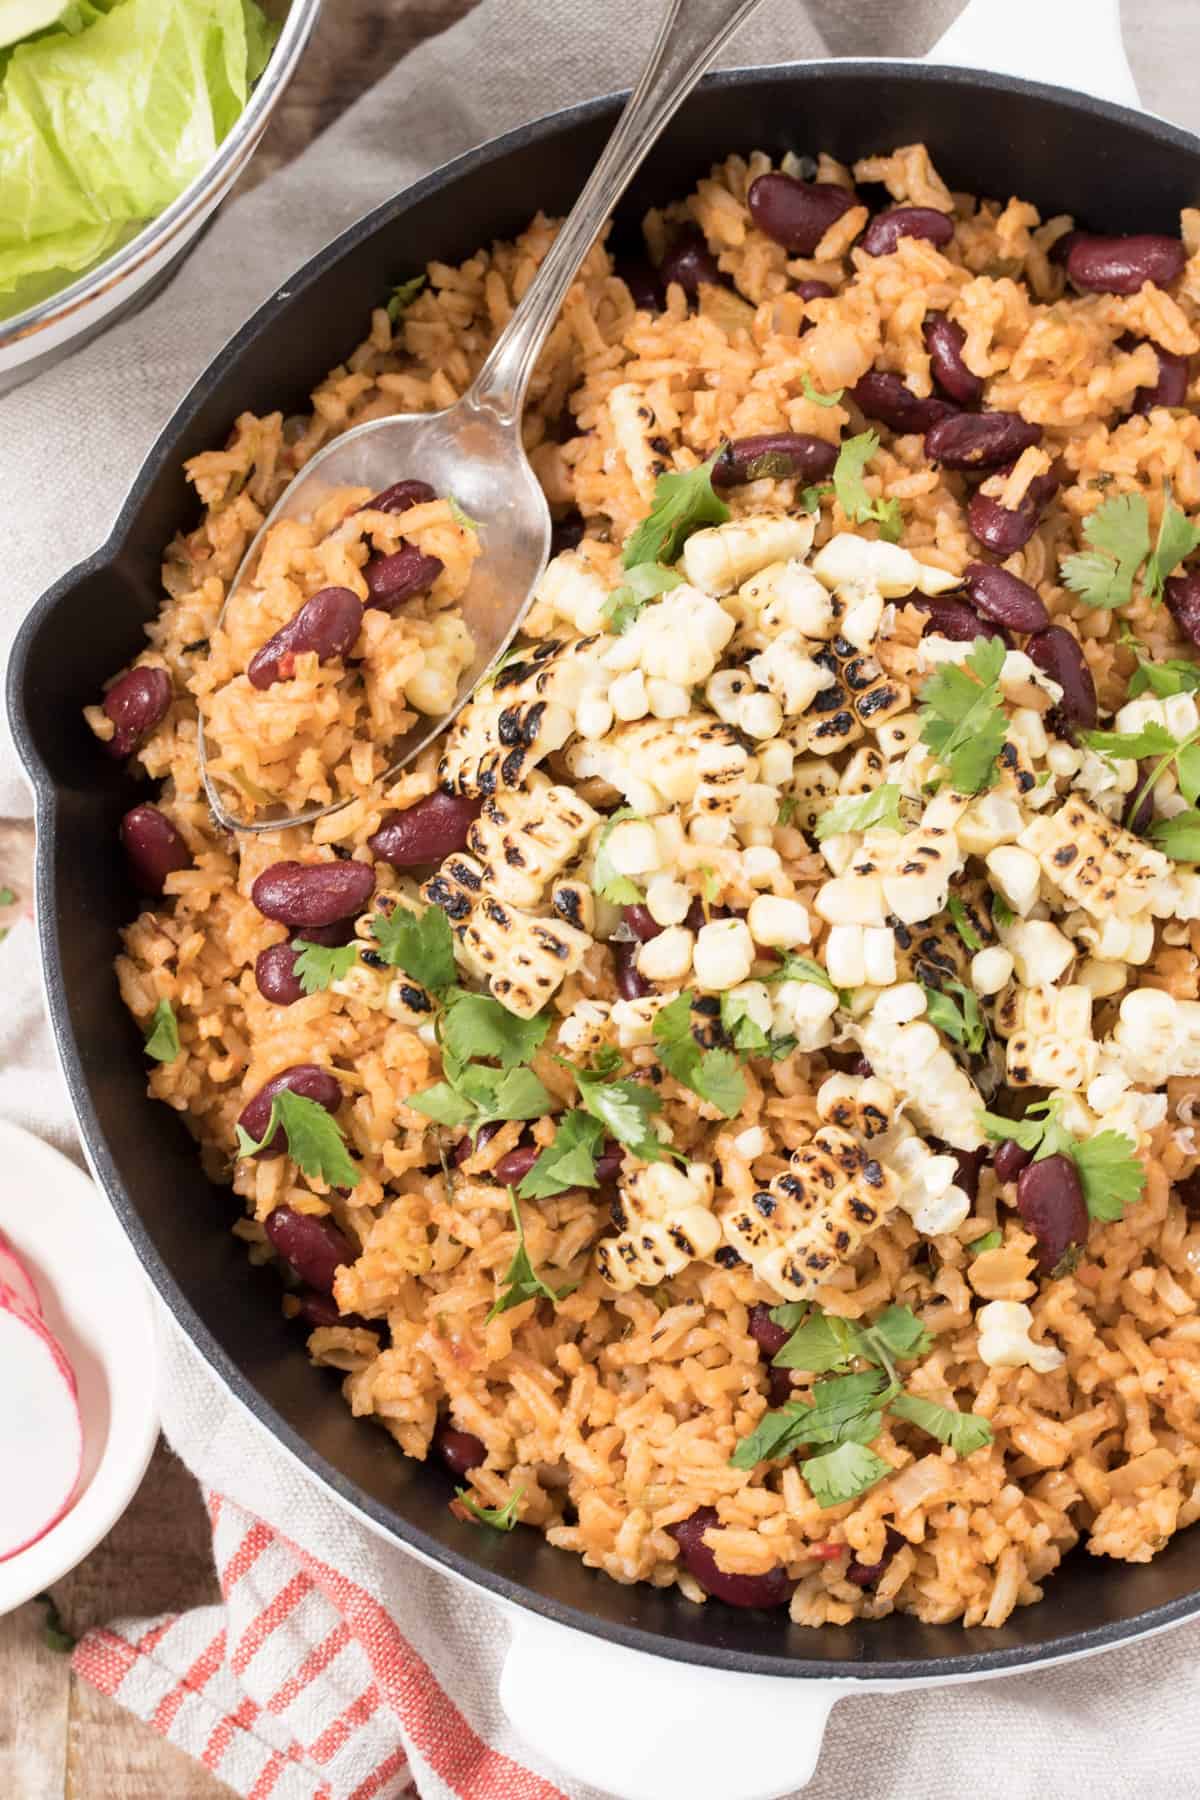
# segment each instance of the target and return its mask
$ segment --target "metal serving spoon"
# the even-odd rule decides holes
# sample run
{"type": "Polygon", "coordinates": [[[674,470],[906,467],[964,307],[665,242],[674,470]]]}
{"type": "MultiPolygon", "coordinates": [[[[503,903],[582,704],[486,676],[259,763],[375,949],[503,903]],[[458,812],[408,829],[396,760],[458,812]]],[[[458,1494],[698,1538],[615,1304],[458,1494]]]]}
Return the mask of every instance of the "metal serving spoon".
{"type": "MultiPolygon", "coordinates": [[[[517,631],[548,558],[551,522],[547,501],[522,447],[521,418],[529,378],[578,269],[642,160],[730,35],[760,0],[670,0],[648,62],[606,148],[527,291],[468,391],[452,407],[435,413],[394,415],[352,428],[314,457],[291,482],[248,547],[224,603],[245,584],[267,531],[280,519],[311,516],[333,490],[354,485],[378,492],[402,478],[420,478],[442,495],[452,494],[480,529],[482,549],[460,608],[476,649],[449,713],[439,719],[422,718],[395,746],[386,781],[448,727],[481,677],[517,631]]],[[[224,828],[257,833],[310,822],[347,804],[346,799],[294,815],[247,821],[230,813],[210,774],[202,725],[198,735],[200,768],[213,813],[224,828]]]]}

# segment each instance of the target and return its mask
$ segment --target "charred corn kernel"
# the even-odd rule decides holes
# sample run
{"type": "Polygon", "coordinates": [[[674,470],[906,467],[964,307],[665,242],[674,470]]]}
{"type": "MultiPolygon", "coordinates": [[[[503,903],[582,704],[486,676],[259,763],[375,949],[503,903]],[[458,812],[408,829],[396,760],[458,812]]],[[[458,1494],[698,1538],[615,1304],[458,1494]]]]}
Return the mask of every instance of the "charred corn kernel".
{"type": "Polygon", "coordinates": [[[564,763],[578,781],[598,776],[622,794],[627,804],[640,813],[651,814],[665,810],[669,804],[689,804],[703,781],[715,788],[735,788],[746,781],[749,755],[731,727],[705,713],[690,713],[687,717],[668,721],[650,720],[618,726],[602,741],[575,740],[564,750],[564,763]]]}
{"type": "Polygon", "coordinates": [[[345,974],[330,983],[330,991],[357,1002],[374,1010],[382,1009],[385,1005],[388,982],[387,972],[375,970],[356,961],[345,974]]]}
{"type": "Polygon", "coordinates": [[[688,582],[706,594],[720,596],[728,593],[771,564],[804,556],[812,545],[816,521],[810,516],[799,518],[761,514],[742,520],[734,520],[693,533],[685,544],[682,560],[688,582]]]}
{"type": "Polygon", "coordinates": [[[1004,1023],[1011,1028],[1007,1049],[1007,1073],[1010,1086],[1042,1086],[1074,1091],[1084,1088],[1096,1072],[1099,1050],[1092,1036],[1092,994],[1082,983],[1060,987],[1017,988],[1013,993],[1010,1014],[1004,1023]]]}
{"type": "Polygon", "coordinates": [[[883,596],[876,591],[867,591],[855,595],[848,606],[843,621],[841,635],[846,641],[858,649],[865,651],[871,648],[879,632],[884,606],[883,596]]]}
{"type": "Polygon", "coordinates": [[[619,1235],[601,1240],[596,1249],[596,1266],[604,1281],[621,1293],[640,1285],[653,1286],[683,1270],[691,1261],[708,1261],[721,1241],[721,1228],[713,1212],[713,1175],[709,1164],[690,1163],[685,1172],[664,1161],[639,1168],[622,1180],[612,1214],[619,1235]]]}
{"type": "Polygon", "coordinates": [[[778,852],[768,845],[755,845],[746,849],[742,858],[742,873],[748,884],[754,887],[771,886],[782,874],[782,862],[778,852]]]}
{"type": "Polygon", "coordinates": [[[1017,920],[1004,934],[1004,941],[1019,980],[1024,987],[1042,987],[1055,984],[1074,960],[1075,950],[1069,939],[1049,920],[1017,920]]]}
{"type": "Polygon", "coordinates": [[[1160,989],[1141,987],[1125,995],[1120,1004],[1119,1016],[1108,1044],[1129,1081],[1152,1087],[1160,1086],[1172,1075],[1185,1077],[1200,1074],[1200,1002],[1177,999],[1160,989]]]}
{"type": "Polygon", "coordinates": [[[975,992],[982,997],[988,997],[1001,991],[1011,979],[1014,971],[1014,959],[1009,950],[999,946],[990,946],[976,953],[972,959],[970,967],[971,984],[975,992]]]}
{"type": "Polygon", "coordinates": [[[881,1137],[892,1125],[896,1104],[895,1092],[878,1078],[836,1073],[827,1077],[818,1090],[816,1100],[818,1114],[822,1121],[867,1140],[881,1137]]]}
{"type": "Polygon", "coordinates": [[[847,589],[872,589],[885,598],[898,598],[916,591],[930,597],[947,592],[960,585],[960,578],[919,562],[910,552],[883,540],[873,540],[851,533],[839,533],[830,538],[812,561],[812,572],[825,586],[840,591],[847,589]]]}
{"type": "Polygon", "coordinates": [[[657,935],[641,946],[636,959],[638,971],[646,980],[657,983],[681,982],[691,968],[694,940],[694,934],[681,925],[667,927],[657,935]]]}
{"type": "Polygon", "coordinates": [[[882,754],[876,747],[864,744],[859,746],[853,753],[838,780],[839,795],[859,795],[872,791],[883,783],[886,773],[886,762],[882,754]]]}
{"type": "Polygon", "coordinates": [[[582,880],[573,879],[556,881],[551,890],[551,910],[555,917],[585,932],[591,937],[596,937],[597,900],[590,887],[582,880]]]}
{"type": "Polygon", "coordinates": [[[794,754],[790,745],[784,739],[774,738],[759,745],[757,752],[760,778],[769,785],[777,789],[782,788],[790,782],[793,774],[794,754]]]}
{"type": "Polygon", "coordinates": [[[875,729],[876,740],[881,752],[890,763],[903,758],[920,743],[921,723],[919,715],[914,712],[901,712],[882,721],[875,729]]]}
{"type": "Polygon", "coordinates": [[[635,669],[615,678],[608,691],[608,697],[615,719],[624,722],[631,722],[644,718],[649,711],[645,677],[640,669],[635,669]]]}
{"type": "Polygon", "coordinates": [[[764,982],[746,981],[727,991],[729,998],[743,1008],[751,1021],[767,1034],[771,1033],[773,1017],[773,1004],[770,991],[764,982]]]}
{"type": "Polygon", "coordinates": [[[885,1013],[880,1019],[878,1002],[871,1014],[853,1026],[853,1033],[877,1076],[888,1083],[906,1105],[919,1126],[958,1150],[974,1150],[984,1142],[977,1118],[983,1104],[979,1091],[942,1043],[937,1031],[922,1018],[903,1025],[892,1024],[885,1013]]]}
{"type": "Polygon", "coordinates": [[[1025,917],[1036,903],[1040,888],[1041,870],[1037,858],[1028,850],[1015,845],[1005,845],[998,847],[986,854],[985,862],[997,890],[1015,913],[1025,917]]]}
{"type": "Polygon", "coordinates": [[[586,635],[605,632],[606,626],[604,607],[609,596],[607,585],[577,552],[562,552],[549,563],[535,591],[535,602],[546,606],[570,624],[576,632],[586,635]]]}
{"type": "Polygon", "coordinates": [[[861,925],[884,925],[889,908],[885,899],[883,878],[877,873],[852,872],[823,883],[813,903],[819,916],[831,924],[841,921],[861,925]]]}
{"type": "Polygon", "coordinates": [[[825,966],[836,987],[853,988],[865,985],[888,987],[896,980],[895,940],[890,928],[835,924],[827,937],[824,948],[825,966]]]}
{"type": "Polygon", "coordinates": [[[747,698],[740,710],[739,721],[740,728],[751,738],[757,741],[773,739],[782,724],[783,712],[780,702],[773,692],[756,692],[747,698]]]}
{"type": "Polygon", "coordinates": [[[468,971],[485,980],[492,995],[517,1016],[532,1017],[580,964],[593,939],[586,932],[561,919],[539,917],[501,901],[487,885],[481,863],[464,854],[448,857],[422,888],[422,898],[445,911],[468,971]]]}
{"type": "Polygon", "coordinates": [[[667,1002],[665,996],[651,995],[628,1001],[618,1000],[612,1004],[611,1017],[619,1049],[630,1049],[647,1045],[653,1041],[653,1028],[656,1015],[667,1002]]]}
{"type": "Polygon", "coordinates": [[[833,1018],[838,1006],[838,995],[816,984],[792,980],[783,982],[773,989],[772,1031],[775,1036],[795,1036],[798,1049],[808,1054],[832,1043],[834,1033],[833,1018]]]}
{"type": "Polygon", "coordinates": [[[772,639],[766,648],[752,658],[747,666],[750,675],[759,687],[768,690],[778,712],[777,731],[784,715],[794,717],[805,712],[817,696],[834,685],[836,677],[832,671],[807,653],[807,640],[797,632],[786,632],[772,639]]]}
{"type": "Polygon", "coordinates": [[[708,679],[735,629],[734,621],[716,600],[692,587],[682,584],[640,614],[633,626],[604,653],[605,666],[616,671],[640,666],[645,676],[670,681],[689,688],[708,679]]]}
{"type": "Polygon", "coordinates": [[[1126,800],[1138,783],[1136,762],[1124,759],[1109,759],[1090,749],[1084,749],[1073,779],[1073,787],[1088,798],[1106,817],[1119,818],[1125,809],[1126,800]]]}
{"type": "Polygon", "coordinates": [[[1097,959],[1141,965],[1149,961],[1154,949],[1155,929],[1153,917],[1147,913],[1128,918],[1112,915],[1096,921],[1087,912],[1079,911],[1069,915],[1064,922],[1064,929],[1089,949],[1097,959]]]}
{"type": "Polygon", "coordinates": [[[710,922],[702,927],[697,935],[693,952],[693,966],[697,983],[704,990],[718,992],[734,987],[748,977],[754,960],[754,941],[745,921],[733,917],[710,922]]]}
{"type": "Polygon", "coordinates": [[[1030,1367],[1039,1373],[1048,1373],[1062,1365],[1066,1354],[1053,1346],[1034,1342],[1030,1334],[1034,1316],[1026,1303],[1011,1301],[992,1301],[979,1308],[975,1316],[980,1359],[990,1368],[1030,1367]]]}
{"type": "Polygon", "coordinates": [[[750,935],[754,942],[770,948],[790,948],[811,942],[811,927],[807,909],[800,901],[762,894],[752,901],[746,918],[750,935]]]}
{"type": "Polygon", "coordinates": [[[953,1157],[937,1153],[916,1133],[906,1119],[900,1118],[875,1147],[896,1181],[898,1203],[922,1235],[936,1237],[957,1229],[970,1213],[970,1198],[956,1182],[958,1166],[953,1157]]]}
{"type": "Polygon", "coordinates": [[[999,677],[1000,690],[1005,699],[1017,707],[1030,707],[1031,700],[1035,702],[1039,694],[1045,694],[1055,705],[1062,699],[1062,688],[1052,680],[1022,651],[1008,650],[999,677]]]}
{"type": "Polygon", "coordinates": [[[763,1154],[767,1147],[766,1133],[759,1127],[751,1127],[735,1136],[733,1142],[738,1154],[749,1161],[763,1154]]]}
{"type": "Polygon", "coordinates": [[[873,1021],[880,1027],[905,1025],[922,1016],[927,1011],[927,997],[923,989],[918,983],[909,981],[897,984],[878,997],[873,1008],[873,1021]]]}
{"type": "Polygon", "coordinates": [[[723,1238],[751,1265],[756,1277],[786,1299],[804,1298],[839,1266],[850,1260],[891,1210],[895,1200],[894,1183],[882,1164],[848,1132],[827,1124],[793,1154],[787,1168],[747,1202],[729,1201],[718,1207],[723,1238]]]}
{"type": "Polygon", "coordinates": [[[1082,764],[1083,754],[1080,750],[1060,739],[1053,739],[1048,746],[1045,760],[1053,776],[1069,779],[1074,776],[1082,764]]]}
{"type": "Polygon", "coordinates": [[[1010,713],[1008,723],[1008,735],[1019,747],[1028,761],[1032,763],[1043,761],[1050,746],[1041,713],[1032,708],[1017,706],[1010,713]]]}
{"type": "Polygon", "coordinates": [[[828,591],[802,562],[794,561],[771,564],[739,589],[739,597],[754,616],[760,632],[768,639],[784,631],[793,630],[810,639],[827,640],[838,636],[845,609],[844,603],[828,591]]]}
{"type": "Polygon", "coordinates": [[[812,758],[796,762],[792,770],[791,785],[788,797],[791,801],[793,821],[799,829],[810,830],[820,816],[836,801],[839,791],[838,773],[826,759],[812,758]]]}
{"type": "Polygon", "coordinates": [[[599,822],[598,814],[570,788],[550,784],[540,773],[532,775],[524,791],[503,791],[485,798],[479,818],[470,827],[467,840],[469,850],[479,859],[486,885],[503,900],[528,909],[539,904],[548,883],[575,858],[581,843],[599,822]]]}
{"type": "Polygon", "coordinates": [[[647,885],[646,900],[647,909],[656,923],[664,927],[681,924],[686,917],[691,904],[691,893],[687,886],[672,876],[666,873],[654,875],[647,885]]]}
{"type": "Polygon", "coordinates": [[[618,874],[630,877],[651,873],[660,866],[660,852],[657,838],[653,825],[645,820],[627,819],[618,822],[609,832],[605,844],[607,857],[618,874]]]}
{"type": "Polygon", "coordinates": [[[1120,992],[1128,983],[1130,971],[1124,963],[1105,961],[1095,958],[1090,958],[1083,961],[1076,973],[1077,982],[1087,987],[1094,999],[1106,998],[1120,992]]]}
{"type": "Polygon", "coordinates": [[[649,712],[656,718],[669,719],[685,717],[691,709],[691,696],[685,687],[673,681],[651,677],[644,682],[649,712]]]}
{"type": "Polygon", "coordinates": [[[574,729],[574,719],[582,694],[605,679],[597,650],[603,639],[587,637],[567,641],[548,638],[528,654],[506,664],[481,688],[450,729],[439,766],[439,780],[444,787],[467,797],[520,787],[536,764],[564,745],[574,729]]]}
{"type": "Polygon", "coordinates": [[[558,1045],[561,1052],[577,1061],[587,1061],[611,1039],[611,1008],[608,1002],[584,1000],[578,1002],[561,1021],[558,1028],[558,1045]]]}
{"type": "Polygon", "coordinates": [[[1030,822],[1020,837],[1020,846],[1035,855],[1047,880],[1077,906],[1082,907],[1102,920],[1111,913],[1127,918],[1147,909],[1155,885],[1170,873],[1168,859],[1074,794],[1060,807],[1030,822]]]}
{"type": "Polygon", "coordinates": [[[604,737],[612,727],[615,715],[608,699],[601,692],[592,692],[581,696],[576,715],[576,731],[585,738],[596,739],[604,737]]]}
{"type": "Polygon", "coordinates": [[[959,847],[966,855],[985,856],[1000,845],[1014,843],[1025,826],[1025,816],[1019,803],[1010,795],[994,789],[974,799],[955,826],[959,847]]]}
{"type": "Polygon", "coordinates": [[[1128,702],[1117,712],[1114,722],[1116,732],[1133,734],[1140,731],[1148,724],[1155,723],[1160,725],[1178,740],[1190,735],[1200,727],[1200,712],[1193,694],[1186,693],[1160,698],[1148,693],[1128,702]]]}

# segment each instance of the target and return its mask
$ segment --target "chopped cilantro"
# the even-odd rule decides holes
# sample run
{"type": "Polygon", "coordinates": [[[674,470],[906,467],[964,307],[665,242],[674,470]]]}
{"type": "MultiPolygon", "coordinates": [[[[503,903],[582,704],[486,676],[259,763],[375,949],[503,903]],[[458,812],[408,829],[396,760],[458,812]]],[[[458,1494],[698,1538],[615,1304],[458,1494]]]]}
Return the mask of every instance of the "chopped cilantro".
{"type": "Polygon", "coordinates": [[[1126,697],[1133,699],[1148,691],[1161,698],[1168,698],[1181,693],[1191,693],[1200,689],[1200,664],[1192,660],[1180,658],[1157,662],[1143,655],[1140,644],[1126,623],[1122,621],[1121,643],[1133,652],[1137,660],[1137,666],[1129,681],[1126,697]]]}
{"type": "Polygon", "coordinates": [[[921,688],[922,739],[947,772],[956,792],[973,795],[991,787],[996,777],[996,761],[1005,743],[1006,721],[999,681],[1006,653],[1002,640],[977,638],[964,667],[947,661],[921,688]]]}
{"type": "Polygon", "coordinates": [[[293,940],[293,948],[299,952],[293,963],[293,971],[300,981],[304,994],[309,995],[328,989],[334,981],[343,979],[355,962],[359,945],[353,941],[343,946],[324,946],[300,938],[293,940]]]}
{"type": "Polygon", "coordinates": [[[802,376],[802,391],[805,399],[814,404],[823,408],[830,408],[836,405],[842,400],[844,393],[844,387],[827,394],[821,394],[813,386],[807,373],[802,376]]]}
{"type": "Polygon", "coordinates": [[[398,903],[390,914],[379,911],[372,917],[371,928],[383,960],[391,966],[400,968],[431,992],[437,993],[451,986],[456,978],[452,933],[448,917],[440,907],[431,905],[419,914],[398,903]]]}
{"type": "Polygon", "coordinates": [[[517,1236],[517,1247],[503,1280],[502,1288],[484,1323],[489,1323],[497,1316],[531,1299],[546,1298],[556,1303],[567,1296],[576,1284],[558,1291],[551,1288],[534,1271],[527,1252],[523,1225],[515,1191],[510,1186],[508,1196],[517,1236]]]}
{"type": "Polygon", "coordinates": [[[821,986],[831,992],[838,992],[824,967],[813,959],[788,953],[777,967],[772,969],[763,979],[769,984],[795,980],[821,986]]]}
{"type": "Polygon", "coordinates": [[[609,1133],[644,1161],[667,1160],[670,1153],[651,1128],[650,1119],[661,1110],[662,1100],[654,1090],[632,1079],[609,1081],[607,1069],[603,1066],[593,1071],[575,1069],[575,1075],[581,1101],[586,1111],[601,1122],[609,1133]]]}
{"type": "Polygon", "coordinates": [[[1065,558],[1060,569],[1065,585],[1082,596],[1089,607],[1110,609],[1127,605],[1132,597],[1133,581],[1139,567],[1150,553],[1149,516],[1145,497],[1137,494],[1119,494],[1104,502],[1083,524],[1083,535],[1091,549],[1065,558]]]}
{"type": "Polygon", "coordinates": [[[544,1014],[523,1020],[490,996],[457,990],[450,997],[442,1019],[441,1040],[444,1053],[451,1066],[462,1066],[474,1060],[496,1061],[506,1070],[529,1062],[546,1037],[551,1022],[544,1014]]]}
{"type": "Polygon", "coordinates": [[[693,995],[686,990],[655,1015],[653,1033],[662,1064],[672,1076],[727,1118],[734,1117],[745,1103],[746,1093],[745,1077],[730,1051],[722,1049],[702,1050],[692,1033],[691,1018],[693,995]]]}
{"type": "Polygon", "coordinates": [[[1145,592],[1154,601],[1161,601],[1166,580],[1177,566],[1200,545],[1200,528],[1193,526],[1186,516],[1174,503],[1169,484],[1164,486],[1164,506],[1157,539],[1146,566],[1144,581],[1145,592]]]}
{"type": "Polygon", "coordinates": [[[527,1067],[498,1068],[482,1063],[471,1063],[463,1067],[450,1061],[446,1063],[447,1079],[407,1098],[410,1106],[436,1122],[451,1127],[468,1126],[473,1133],[484,1123],[541,1118],[553,1110],[553,1099],[537,1075],[527,1067]]]}
{"type": "Polygon", "coordinates": [[[822,501],[834,491],[832,482],[825,482],[815,485],[811,485],[804,488],[800,497],[799,510],[807,514],[814,514],[819,513],[822,501]]]}
{"type": "Polygon", "coordinates": [[[622,555],[623,566],[628,570],[646,563],[675,563],[688,537],[700,527],[724,523],[730,516],[729,508],[715,493],[712,483],[713,470],[721,454],[720,450],[693,470],[668,472],[658,477],[649,514],[635,529],[625,543],[622,555]]]}
{"type": "Polygon", "coordinates": [[[874,1369],[815,1383],[810,1402],[794,1400],[778,1411],[765,1414],[756,1430],[738,1443],[730,1464],[741,1469],[752,1469],[760,1462],[790,1454],[801,1445],[833,1446],[852,1439],[866,1443],[878,1435],[882,1427],[881,1405],[887,1385],[884,1375],[874,1369]]]}
{"type": "Polygon", "coordinates": [[[893,1466],[868,1446],[851,1440],[818,1456],[807,1459],[801,1466],[801,1471],[818,1505],[824,1509],[845,1503],[863,1494],[893,1472],[893,1466]]]}
{"type": "Polygon", "coordinates": [[[456,1497],[463,1507],[481,1524],[503,1532],[511,1532],[518,1522],[517,1508],[525,1490],[523,1485],[513,1493],[503,1507],[491,1508],[480,1505],[465,1488],[456,1488],[456,1497]]]}
{"type": "Polygon", "coordinates": [[[1174,860],[1190,863],[1200,862],[1200,810],[1192,807],[1169,818],[1156,820],[1150,830],[1150,838],[1155,847],[1174,860]]]}
{"type": "Polygon", "coordinates": [[[993,922],[998,929],[1006,929],[1013,924],[1016,916],[1012,908],[1000,893],[993,892],[990,901],[990,908],[993,922]]]}
{"type": "Polygon", "coordinates": [[[423,273],[397,285],[394,289],[386,308],[388,317],[395,324],[424,288],[428,277],[423,273]]]}
{"type": "Polygon", "coordinates": [[[682,577],[674,570],[656,562],[647,562],[627,569],[624,584],[609,595],[601,610],[612,634],[621,635],[631,627],[649,601],[682,584],[682,577]]]}
{"type": "Polygon", "coordinates": [[[575,1109],[564,1114],[558,1120],[554,1139],[540,1154],[519,1185],[518,1194],[524,1198],[550,1197],[573,1187],[597,1187],[596,1159],[604,1139],[604,1126],[597,1118],[583,1110],[575,1109]]]}
{"type": "Polygon", "coordinates": [[[744,1056],[769,1056],[774,1060],[781,1060],[795,1049],[797,1040],[791,1036],[773,1037],[752,1018],[749,1005],[745,997],[730,990],[721,994],[720,1003],[722,1028],[737,1053],[744,1056]]]}
{"type": "Polygon", "coordinates": [[[797,805],[797,798],[793,795],[785,795],[781,801],[778,810],[776,823],[780,826],[788,826],[792,823],[797,805]]]}
{"type": "Polygon", "coordinates": [[[961,1412],[914,1394],[903,1392],[890,1401],[890,1409],[893,1415],[916,1425],[950,1447],[961,1457],[968,1456],[992,1442],[993,1432],[989,1421],[979,1415],[961,1412]]]}
{"type": "Polygon", "coordinates": [[[943,989],[936,989],[922,984],[927,1000],[927,1017],[932,1024],[973,1055],[982,1050],[986,1037],[986,1025],[978,999],[973,990],[954,980],[947,980],[943,989]]]}
{"type": "Polygon", "coordinates": [[[453,520],[460,528],[477,533],[480,529],[480,521],[469,515],[453,495],[446,496],[453,520]]]}
{"type": "Polygon", "coordinates": [[[969,1255],[976,1256],[988,1251],[1001,1247],[1003,1240],[1003,1233],[997,1228],[986,1233],[966,1246],[969,1255]]]}
{"type": "Polygon", "coordinates": [[[866,489],[863,477],[864,468],[881,446],[879,438],[874,431],[869,430],[842,442],[832,476],[834,491],[838,501],[848,518],[857,523],[878,522],[884,537],[897,542],[900,532],[900,509],[896,500],[873,500],[866,489]]]}
{"type": "Polygon", "coordinates": [[[323,1181],[331,1188],[353,1189],[359,1182],[359,1170],[347,1152],[342,1132],[333,1116],[316,1101],[284,1089],[273,1096],[270,1115],[262,1138],[255,1142],[239,1123],[235,1128],[238,1152],[242,1157],[252,1156],[267,1146],[280,1128],[284,1131],[289,1157],[309,1176],[323,1181]]]}
{"type": "Polygon", "coordinates": [[[1134,733],[1099,730],[1084,730],[1079,733],[1080,739],[1090,748],[1107,759],[1130,760],[1160,755],[1174,756],[1179,746],[1177,741],[1160,723],[1149,721],[1134,733]]]}
{"type": "Polygon", "coordinates": [[[960,937],[969,951],[977,952],[983,949],[983,942],[972,924],[965,905],[959,896],[951,894],[947,902],[947,911],[960,937]]]}
{"type": "Polygon", "coordinates": [[[899,808],[900,788],[897,783],[886,783],[864,794],[842,798],[820,816],[815,827],[815,836],[819,840],[849,832],[863,832],[876,826],[900,832],[902,825],[899,808]]]}
{"type": "Polygon", "coordinates": [[[180,1053],[180,1041],[176,1017],[170,1001],[162,999],[158,1003],[152,1016],[151,1027],[145,1039],[144,1048],[145,1054],[160,1062],[167,1063],[174,1061],[180,1053]]]}
{"type": "Polygon", "coordinates": [[[592,885],[598,895],[617,905],[631,905],[640,903],[644,897],[642,891],[632,879],[619,873],[612,864],[607,845],[617,824],[630,820],[644,821],[632,808],[622,807],[609,816],[601,831],[595,852],[592,885]]]}

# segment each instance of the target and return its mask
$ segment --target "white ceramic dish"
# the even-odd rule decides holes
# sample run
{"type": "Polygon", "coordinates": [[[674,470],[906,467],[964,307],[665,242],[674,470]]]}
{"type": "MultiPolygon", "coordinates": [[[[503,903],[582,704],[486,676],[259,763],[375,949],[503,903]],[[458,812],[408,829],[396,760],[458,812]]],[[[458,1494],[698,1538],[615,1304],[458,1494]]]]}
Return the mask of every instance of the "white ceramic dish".
{"type": "MultiPolygon", "coordinates": [[[[102,1192],[74,1163],[20,1128],[0,1122],[0,1225],[34,1278],[47,1323],[66,1351],[75,1371],[84,1432],[84,1463],[75,1502],[45,1536],[0,1564],[0,1615],[6,1614],[58,1580],[86,1556],[122,1514],[141,1481],[156,1442],[158,1430],[154,1378],[156,1355],[151,1293],[137,1261],[102,1192]]],[[[4,1470],[4,1480],[20,1479],[20,1471],[4,1470]]]]}

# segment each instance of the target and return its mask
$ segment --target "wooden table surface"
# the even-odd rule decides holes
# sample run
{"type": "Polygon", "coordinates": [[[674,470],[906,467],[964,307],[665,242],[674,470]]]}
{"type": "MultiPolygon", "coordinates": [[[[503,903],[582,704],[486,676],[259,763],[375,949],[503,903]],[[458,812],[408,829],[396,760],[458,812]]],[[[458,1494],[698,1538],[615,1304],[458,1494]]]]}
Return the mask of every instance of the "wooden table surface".
{"type": "MultiPolygon", "coordinates": [[[[0,1620],[0,1800],[227,1800],[233,1791],[71,1672],[68,1657],[47,1646],[44,1607],[35,1602],[0,1620]]],[[[161,1443],[137,1496],[109,1537],[52,1591],[65,1626],[73,1634],[122,1614],[145,1615],[181,1610],[217,1599],[207,1521],[197,1486],[184,1468],[161,1443]]],[[[315,37],[242,183],[250,187],[290,160],[413,46],[471,12],[475,0],[327,0],[315,37]]],[[[30,829],[0,822],[0,883],[16,891],[15,912],[29,900],[30,829]]],[[[0,929],[10,910],[0,906],[0,929]]]]}

